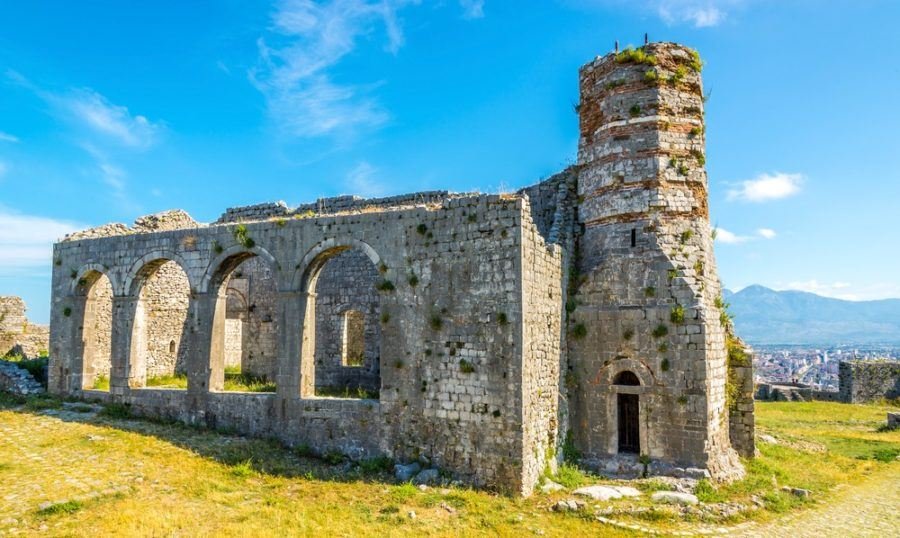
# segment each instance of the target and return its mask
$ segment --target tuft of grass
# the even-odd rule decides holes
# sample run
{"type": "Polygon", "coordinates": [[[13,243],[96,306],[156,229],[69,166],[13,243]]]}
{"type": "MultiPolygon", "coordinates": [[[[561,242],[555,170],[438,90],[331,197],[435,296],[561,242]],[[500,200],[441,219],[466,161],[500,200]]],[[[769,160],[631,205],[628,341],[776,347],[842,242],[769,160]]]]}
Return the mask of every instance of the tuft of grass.
{"type": "Polygon", "coordinates": [[[275,383],[269,380],[264,376],[254,376],[237,372],[230,372],[226,371],[223,387],[225,391],[246,392],[276,392],[276,387],[275,383]]]}
{"type": "Polygon", "coordinates": [[[129,419],[133,418],[130,404],[116,403],[112,403],[103,407],[99,414],[100,415],[108,418],[117,419],[129,419]]]}
{"type": "Polygon", "coordinates": [[[372,458],[364,459],[358,462],[361,471],[365,474],[370,475],[374,475],[387,473],[391,473],[395,462],[390,458],[386,456],[379,456],[372,458]]]}
{"type": "Polygon", "coordinates": [[[251,458],[232,466],[230,471],[233,476],[240,478],[248,478],[255,475],[256,473],[252,463],[253,462],[252,458],[251,458]]]}
{"type": "Polygon", "coordinates": [[[677,324],[683,324],[685,321],[685,311],[683,306],[679,305],[676,305],[671,308],[670,315],[670,322],[677,324]]]}
{"type": "Polygon", "coordinates": [[[183,389],[187,389],[188,381],[186,375],[180,374],[167,374],[147,378],[146,383],[146,387],[162,388],[183,389]]]}
{"type": "Polygon", "coordinates": [[[659,324],[652,332],[652,336],[655,338],[661,338],[667,336],[669,331],[668,328],[665,324],[659,324]]]}
{"type": "Polygon", "coordinates": [[[641,113],[641,108],[639,105],[635,104],[630,107],[629,111],[629,115],[633,118],[639,116],[641,113]]]}
{"type": "Polygon", "coordinates": [[[623,334],[622,336],[624,340],[628,341],[632,339],[634,335],[634,329],[630,328],[623,330],[623,334]]]}
{"type": "Polygon", "coordinates": [[[255,241],[249,236],[249,232],[245,224],[238,224],[232,231],[233,236],[236,242],[242,246],[247,249],[252,249],[255,245],[255,241]]]}
{"type": "Polygon", "coordinates": [[[25,408],[32,411],[41,411],[55,409],[59,409],[63,408],[61,399],[46,395],[42,395],[38,396],[32,396],[27,398],[25,402],[25,408]]]}
{"type": "Polygon", "coordinates": [[[59,514],[72,514],[84,508],[84,504],[82,502],[75,500],[70,500],[64,502],[56,503],[37,511],[38,516],[47,516],[59,514]]]}
{"type": "Polygon", "coordinates": [[[378,283],[376,287],[379,291],[390,292],[395,290],[395,286],[392,281],[385,279],[378,283]]]}
{"type": "Polygon", "coordinates": [[[460,359],[459,364],[461,372],[466,374],[475,373],[475,368],[474,364],[469,361],[465,359],[460,359]]]}
{"type": "Polygon", "coordinates": [[[631,63],[655,66],[658,62],[657,57],[644,51],[643,47],[635,49],[631,46],[627,47],[616,55],[616,62],[621,64],[626,63],[631,63]]]}
{"type": "Polygon", "coordinates": [[[431,315],[429,320],[429,324],[432,330],[437,331],[441,330],[443,326],[443,319],[439,314],[435,313],[431,315]]]}
{"type": "Polygon", "coordinates": [[[110,378],[105,375],[101,375],[96,377],[93,384],[91,388],[94,390],[106,391],[110,391],[110,378]]]}
{"type": "Polygon", "coordinates": [[[656,295],[656,288],[651,286],[644,288],[644,296],[649,298],[651,297],[655,297],[656,295]]]}
{"type": "Polygon", "coordinates": [[[556,475],[553,477],[556,482],[568,488],[576,488],[586,484],[591,481],[590,477],[579,468],[571,463],[563,463],[558,468],[556,475]]]}
{"type": "Polygon", "coordinates": [[[504,312],[499,312],[497,315],[497,320],[500,325],[507,325],[508,323],[508,317],[506,313],[504,312]]]}

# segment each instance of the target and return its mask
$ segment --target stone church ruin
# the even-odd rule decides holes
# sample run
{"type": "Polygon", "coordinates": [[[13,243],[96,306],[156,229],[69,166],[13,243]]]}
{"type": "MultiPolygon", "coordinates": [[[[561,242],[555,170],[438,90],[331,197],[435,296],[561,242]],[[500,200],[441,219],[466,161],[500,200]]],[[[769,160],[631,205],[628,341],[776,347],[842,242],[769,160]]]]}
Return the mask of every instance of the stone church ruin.
{"type": "Polygon", "coordinates": [[[541,475],[574,449],[584,464],[609,473],[632,468],[648,458],[655,473],[691,469],[724,481],[744,473],[737,454],[752,455],[752,370],[728,367],[725,321],[708,214],[700,60],[693,51],[677,44],[658,43],[597,58],[580,69],[580,138],[577,164],[531,187],[501,195],[429,192],[375,199],[339,196],[292,208],[280,202],[228,209],[215,223],[201,225],[179,210],[141,218],[131,228],[117,223],[71,235],[55,245],[52,299],[50,389],[54,393],[128,403],[137,414],[235,430],[359,458],[387,455],[398,461],[424,460],[473,485],[529,495],[541,475]]]}

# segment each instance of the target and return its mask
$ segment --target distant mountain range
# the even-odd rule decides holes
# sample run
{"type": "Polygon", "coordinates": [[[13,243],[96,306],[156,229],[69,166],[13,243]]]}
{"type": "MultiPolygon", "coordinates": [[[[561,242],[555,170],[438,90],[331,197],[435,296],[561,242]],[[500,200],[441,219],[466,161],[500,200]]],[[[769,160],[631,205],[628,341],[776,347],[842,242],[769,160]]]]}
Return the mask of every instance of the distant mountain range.
{"type": "Polygon", "coordinates": [[[723,296],[730,305],[729,311],[733,317],[737,334],[749,343],[758,345],[775,344],[839,345],[844,344],[900,344],[900,299],[891,299],[872,301],[848,301],[819,296],[811,293],[796,291],[777,291],[754,284],[737,292],[724,291],[723,296]]]}

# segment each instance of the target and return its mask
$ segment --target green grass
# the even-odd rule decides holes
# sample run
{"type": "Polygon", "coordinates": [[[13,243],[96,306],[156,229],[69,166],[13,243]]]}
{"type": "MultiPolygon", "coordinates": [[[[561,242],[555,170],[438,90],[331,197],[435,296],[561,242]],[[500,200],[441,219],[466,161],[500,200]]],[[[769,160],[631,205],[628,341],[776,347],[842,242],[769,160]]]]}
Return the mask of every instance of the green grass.
{"type": "Polygon", "coordinates": [[[94,382],[91,388],[94,390],[106,391],[110,391],[110,378],[105,375],[101,375],[96,377],[94,382]]]}
{"type": "Polygon", "coordinates": [[[163,375],[151,377],[148,377],[146,381],[146,387],[180,389],[186,389],[188,381],[186,376],[181,374],[169,374],[167,375],[163,375]]]}
{"type": "Polygon", "coordinates": [[[361,387],[350,388],[349,386],[317,386],[315,389],[315,395],[319,397],[351,398],[366,399],[379,399],[379,391],[371,391],[361,387]]]}
{"type": "MultiPolygon", "coordinates": [[[[347,457],[336,452],[316,457],[308,446],[289,449],[274,440],[252,439],[179,425],[132,419],[129,407],[121,404],[107,405],[99,416],[88,414],[63,421],[25,409],[18,411],[0,410],[0,427],[10,434],[0,437],[0,454],[9,454],[8,464],[0,466],[0,481],[15,498],[9,509],[0,507],[0,521],[11,516],[21,521],[21,535],[37,534],[41,525],[49,525],[52,535],[109,535],[127,528],[143,535],[195,534],[200,535],[334,535],[373,536],[402,535],[485,535],[514,536],[633,535],[595,521],[591,510],[563,515],[547,509],[558,500],[572,498],[571,488],[608,481],[565,463],[552,479],[569,489],[522,499],[459,487],[419,489],[412,484],[392,484],[392,460],[383,456],[346,465],[347,457]],[[124,485],[126,493],[85,501],[81,482],[124,485]],[[48,471],[46,462],[16,455],[38,453],[54,446],[54,462],[80,481],[73,484],[48,471]],[[33,518],[43,501],[70,499],[50,506],[33,518]],[[415,510],[415,520],[406,515],[415,510]]],[[[749,474],[743,480],[723,486],[701,480],[696,493],[703,503],[736,502],[748,505],[758,498],[765,507],[738,517],[765,520],[821,502],[826,509],[837,484],[853,487],[870,478],[896,476],[900,462],[884,460],[900,448],[900,431],[878,431],[890,406],[814,403],[757,403],[757,429],[776,438],[779,444],[759,443],[760,457],[745,462],[749,474]],[[780,491],[783,485],[812,490],[811,501],[780,491]]],[[[633,482],[645,495],[603,504],[616,510],[615,519],[628,523],[641,523],[663,531],[697,529],[698,517],[650,504],[649,492],[671,488],[658,478],[633,482]],[[643,510],[627,514],[629,506],[643,510]]],[[[0,396],[0,406],[7,409],[24,401],[0,396]]],[[[735,519],[713,519],[702,522],[729,526],[735,519]]]]}

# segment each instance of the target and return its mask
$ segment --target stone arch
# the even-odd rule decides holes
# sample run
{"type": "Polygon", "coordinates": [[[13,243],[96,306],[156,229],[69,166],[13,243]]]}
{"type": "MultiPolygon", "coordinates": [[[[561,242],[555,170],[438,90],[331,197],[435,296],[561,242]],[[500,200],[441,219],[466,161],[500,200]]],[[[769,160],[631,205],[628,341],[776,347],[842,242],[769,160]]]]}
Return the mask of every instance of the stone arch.
{"type": "Polygon", "coordinates": [[[364,253],[376,268],[381,265],[381,258],[373,247],[362,241],[352,238],[339,239],[329,238],[315,245],[304,255],[292,280],[291,289],[306,292],[315,288],[315,284],[323,266],[335,255],[341,252],[355,248],[364,253]]]}
{"type": "Polygon", "coordinates": [[[645,389],[655,385],[655,377],[650,368],[640,360],[627,358],[613,361],[603,367],[598,374],[599,379],[596,380],[610,387],[615,385],[614,381],[617,376],[623,372],[629,371],[636,376],[640,383],[640,388],[645,389]]]}
{"type": "Polygon", "coordinates": [[[369,244],[352,238],[344,240],[332,238],[322,241],[305,254],[294,276],[291,289],[297,289],[306,305],[304,312],[300,364],[302,397],[329,396],[369,398],[376,398],[381,389],[381,317],[382,298],[377,288],[382,264],[381,257],[369,244]],[[365,313],[363,325],[363,345],[365,357],[360,365],[348,365],[345,359],[345,312],[353,310],[365,313]]]}
{"type": "Polygon", "coordinates": [[[277,274],[279,265],[270,253],[259,247],[246,248],[236,245],[223,251],[209,266],[200,286],[214,303],[209,358],[211,376],[209,386],[212,391],[226,390],[264,392],[274,391],[278,368],[277,364],[279,327],[277,274]]]}
{"type": "Polygon", "coordinates": [[[127,272],[123,281],[123,285],[120,291],[124,295],[135,297],[139,291],[143,280],[150,276],[154,272],[162,265],[167,262],[173,262],[179,266],[187,278],[191,289],[194,290],[194,284],[191,279],[191,274],[189,270],[189,265],[183,257],[173,251],[167,250],[155,250],[146,254],[134,262],[127,272]]]}
{"type": "Polygon", "coordinates": [[[114,292],[121,290],[117,275],[106,267],[97,263],[87,263],[78,269],[75,276],[70,285],[70,293],[76,296],[79,292],[79,288],[85,279],[90,278],[91,274],[95,273],[105,275],[109,280],[112,288],[114,292]]]}
{"type": "Polygon", "coordinates": [[[75,371],[80,377],[77,389],[109,391],[112,368],[112,359],[113,296],[115,288],[115,281],[106,268],[98,264],[90,263],[78,270],[71,286],[71,292],[75,299],[78,324],[75,326],[78,333],[75,339],[75,371]]]}
{"type": "Polygon", "coordinates": [[[221,284],[221,279],[231,273],[235,268],[248,259],[258,257],[266,261],[276,271],[280,266],[274,256],[265,249],[257,245],[247,248],[241,245],[232,245],[221,252],[210,262],[196,290],[201,293],[212,293],[217,287],[216,278],[220,279],[217,284],[221,284]]]}
{"type": "Polygon", "coordinates": [[[192,310],[195,306],[193,298],[193,285],[188,263],[179,255],[169,250],[159,249],[145,254],[130,267],[123,282],[122,290],[130,300],[131,334],[127,368],[128,385],[132,388],[156,387],[170,389],[185,389],[187,382],[187,365],[193,350],[192,310]]]}

